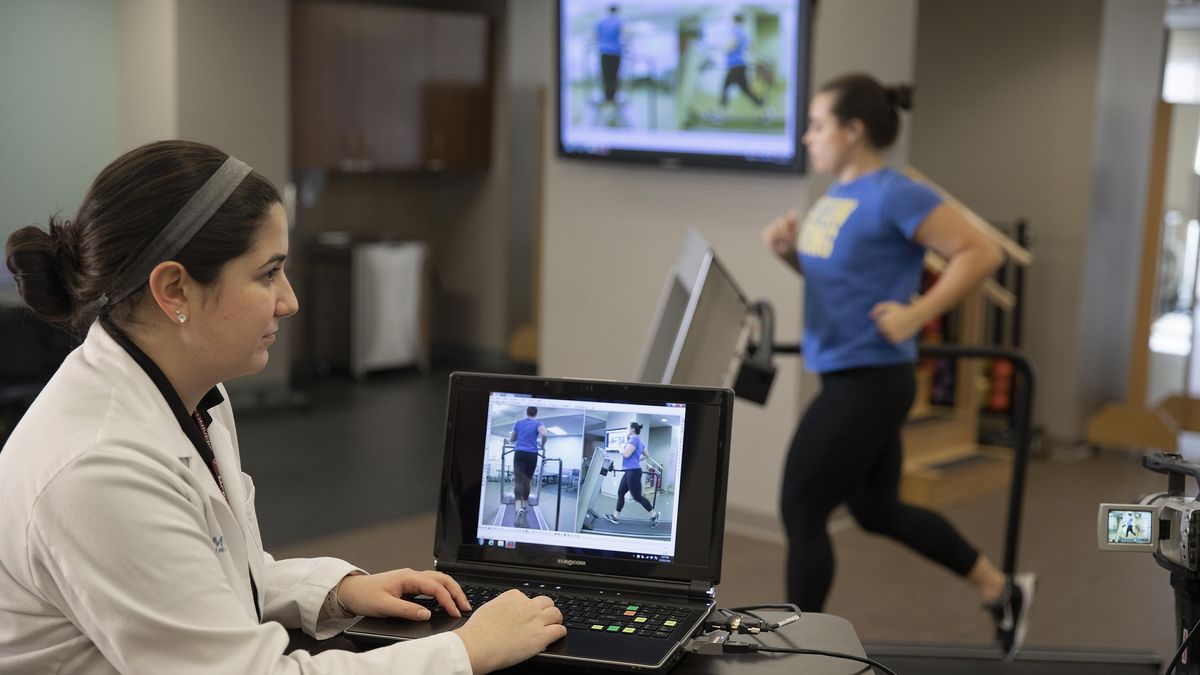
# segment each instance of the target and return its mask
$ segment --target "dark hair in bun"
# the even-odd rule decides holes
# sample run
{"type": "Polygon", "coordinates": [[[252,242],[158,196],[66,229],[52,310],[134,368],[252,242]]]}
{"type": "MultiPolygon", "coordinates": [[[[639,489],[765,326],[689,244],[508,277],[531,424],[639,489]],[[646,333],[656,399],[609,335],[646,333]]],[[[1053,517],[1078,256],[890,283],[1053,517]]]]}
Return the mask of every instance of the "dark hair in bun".
{"type": "MultiPolygon", "coordinates": [[[[73,221],[51,218],[46,231],[34,226],[23,227],[8,237],[5,261],[24,300],[40,318],[80,336],[102,310],[98,300],[110,291],[123,269],[162,229],[229,156],[208,145],[186,141],[163,141],[145,145],[122,155],[101,171],[87,192],[73,221]]],[[[247,252],[272,206],[282,200],[274,187],[257,172],[252,172],[173,260],[181,263],[200,284],[213,284],[225,263],[247,252]]],[[[127,299],[102,309],[119,326],[127,325],[145,292],[145,285],[127,299]]]]}
{"type": "Polygon", "coordinates": [[[906,111],[912,109],[912,100],[914,89],[908,85],[895,85],[886,88],[888,99],[893,107],[906,111]]]}
{"type": "Polygon", "coordinates": [[[52,216],[48,224],[48,232],[32,226],[21,228],[11,235],[7,244],[7,266],[12,273],[22,296],[38,315],[56,325],[64,325],[70,322],[73,304],[72,290],[77,284],[79,267],[74,241],[74,229],[68,221],[52,216]]]}
{"type": "Polygon", "coordinates": [[[862,73],[850,73],[826,82],[819,90],[820,93],[833,93],[834,99],[831,111],[843,126],[856,118],[861,121],[872,145],[877,149],[887,148],[895,142],[900,129],[899,110],[909,110],[912,106],[913,87],[906,85],[885,87],[872,77],[862,73]]]}
{"type": "Polygon", "coordinates": [[[641,430],[643,429],[643,425],[639,423],[635,422],[631,422],[629,426],[635,433],[640,434],[641,430]]]}

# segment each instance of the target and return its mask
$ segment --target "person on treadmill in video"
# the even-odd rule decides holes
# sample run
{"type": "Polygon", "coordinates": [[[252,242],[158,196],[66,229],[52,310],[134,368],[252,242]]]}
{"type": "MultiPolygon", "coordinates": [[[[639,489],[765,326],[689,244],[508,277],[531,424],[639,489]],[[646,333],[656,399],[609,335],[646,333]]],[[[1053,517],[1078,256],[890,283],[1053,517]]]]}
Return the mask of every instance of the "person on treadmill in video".
{"type": "Polygon", "coordinates": [[[619,76],[622,54],[624,46],[622,40],[623,22],[619,15],[619,7],[615,3],[608,8],[608,15],[596,23],[595,34],[597,49],[599,55],[604,94],[604,104],[609,105],[615,104],[620,81],[619,76]]]}
{"type": "Polygon", "coordinates": [[[517,422],[514,426],[509,438],[510,442],[515,443],[514,452],[515,504],[517,508],[516,516],[519,519],[525,516],[527,510],[532,477],[537,465],[539,451],[544,447],[548,434],[546,427],[536,419],[538,414],[537,407],[529,406],[527,410],[527,417],[517,422]]]}
{"type": "Polygon", "coordinates": [[[605,514],[605,518],[616,525],[620,522],[619,515],[624,506],[626,492],[631,493],[633,499],[649,512],[651,527],[656,527],[659,521],[660,513],[654,509],[650,501],[646,499],[642,493],[642,472],[640,463],[645,455],[645,446],[640,437],[640,432],[644,426],[636,422],[632,422],[629,427],[629,437],[621,452],[623,459],[622,467],[623,473],[618,492],[617,502],[615,511],[610,514],[605,514]]]}
{"type": "Polygon", "coordinates": [[[733,39],[726,52],[726,75],[721,90],[719,109],[711,115],[711,121],[719,124],[724,122],[729,102],[729,88],[735,86],[757,107],[765,122],[771,118],[765,106],[765,100],[751,91],[747,70],[750,60],[749,54],[750,39],[745,27],[743,15],[739,13],[733,16],[733,39]]]}

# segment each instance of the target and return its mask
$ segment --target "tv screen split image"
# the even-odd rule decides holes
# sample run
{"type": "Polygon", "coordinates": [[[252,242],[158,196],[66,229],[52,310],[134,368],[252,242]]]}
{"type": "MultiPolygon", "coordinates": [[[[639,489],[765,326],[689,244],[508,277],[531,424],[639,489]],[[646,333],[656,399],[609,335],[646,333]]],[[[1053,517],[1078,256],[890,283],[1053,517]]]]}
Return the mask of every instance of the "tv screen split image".
{"type": "Polygon", "coordinates": [[[559,150],[565,156],[793,171],[803,170],[801,143],[806,114],[802,93],[807,90],[809,0],[764,0],[752,3],[723,1],[649,0],[616,3],[608,0],[559,0],[559,150]]]}

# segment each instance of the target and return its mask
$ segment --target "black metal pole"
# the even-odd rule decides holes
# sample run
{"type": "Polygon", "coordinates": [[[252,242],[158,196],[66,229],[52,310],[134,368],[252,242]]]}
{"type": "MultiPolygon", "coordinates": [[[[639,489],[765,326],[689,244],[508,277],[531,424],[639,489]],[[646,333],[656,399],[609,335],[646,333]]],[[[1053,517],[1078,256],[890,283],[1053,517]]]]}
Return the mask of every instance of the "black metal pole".
{"type": "MultiPolygon", "coordinates": [[[[1006,349],[949,345],[918,345],[918,351],[921,356],[935,356],[955,359],[970,358],[1007,359],[1014,364],[1014,433],[1015,439],[1013,465],[1005,539],[1003,570],[1009,576],[1015,571],[1028,457],[1031,444],[1033,399],[1036,376],[1033,364],[1024,354],[1006,349]]],[[[772,353],[791,354],[802,354],[801,346],[797,344],[772,345],[772,353]]]]}
{"type": "Polygon", "coordinates": [[[560,522],[561,504],[562,476],[562,458],[551,458],[551,461],[557,461],[558,463],[556,483],[556,504],[555,525],[554,530],[558,531],[560,522]]]}

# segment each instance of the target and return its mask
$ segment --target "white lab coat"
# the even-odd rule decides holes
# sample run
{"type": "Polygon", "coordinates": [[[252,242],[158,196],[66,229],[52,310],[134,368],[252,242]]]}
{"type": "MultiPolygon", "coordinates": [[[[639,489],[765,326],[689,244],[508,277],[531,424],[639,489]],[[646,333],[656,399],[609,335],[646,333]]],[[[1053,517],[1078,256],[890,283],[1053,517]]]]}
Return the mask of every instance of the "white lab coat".
{"type": "Polygon", "coordinates": [[[317,638],[327,638],[349,627],[354,620],[316,621],[327,592],[354,566],[333,558],[275,560],[263,550],[254,508],[254,484],[242,470],[233,418],[228,400],[213,409],[209,434],[229,498],[227,502],[154,383],[126,351],[96,323],[81,347],[72,352],[16,428],[0,454],[0,672],[72,674],[145,673],[155,675],[305,673],[471,673],[462,640],[450,633],[358,654],[337,651],[283,654],[289,638],[283,627],[300,627],[317,638]],[[264,621],[257,620],[248,570],[253,572],[264,621]]]}

